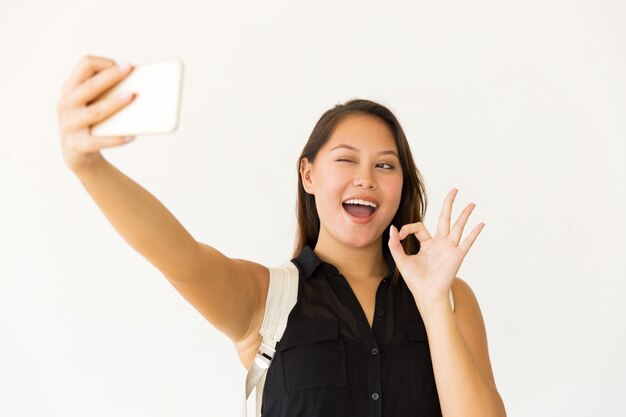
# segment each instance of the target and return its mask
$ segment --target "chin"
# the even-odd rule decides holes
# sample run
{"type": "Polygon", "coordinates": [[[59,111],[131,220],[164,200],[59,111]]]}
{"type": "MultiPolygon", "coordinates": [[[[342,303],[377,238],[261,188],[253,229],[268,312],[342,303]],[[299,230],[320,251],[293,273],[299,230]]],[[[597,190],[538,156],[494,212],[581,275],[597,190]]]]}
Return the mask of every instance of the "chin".
{"type": "Polygon", "coordinates": [[[375,243],[382,235],[373,235],[369,232],[365,233],[366,232],[350,232],[345,235],[345,238],[341,240],[345,245],[356,248],[361,248],[369,246],[375,243]]]}

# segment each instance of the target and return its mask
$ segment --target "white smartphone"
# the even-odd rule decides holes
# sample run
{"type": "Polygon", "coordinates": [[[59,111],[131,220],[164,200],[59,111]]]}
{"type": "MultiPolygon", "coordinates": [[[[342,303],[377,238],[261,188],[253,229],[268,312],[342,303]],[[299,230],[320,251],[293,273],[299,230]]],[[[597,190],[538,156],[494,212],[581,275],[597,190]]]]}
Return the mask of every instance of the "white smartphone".
{"type": "Polygon", "coordinates": [[[177,128],[178,123],[182,90],[182,80],[183,68],[182,61],[177,59],[146,63],[136,64],[130,74],[120,82],[100,96],[97,100],[105,99],[111,95],[124,91],[134,92],[136,95],[131,103],[127,105],[103,121],[91,126],[91,134],[98,137],[107,136],[134,136],[144,134],[160,134],[173,132],[177,128]]]}

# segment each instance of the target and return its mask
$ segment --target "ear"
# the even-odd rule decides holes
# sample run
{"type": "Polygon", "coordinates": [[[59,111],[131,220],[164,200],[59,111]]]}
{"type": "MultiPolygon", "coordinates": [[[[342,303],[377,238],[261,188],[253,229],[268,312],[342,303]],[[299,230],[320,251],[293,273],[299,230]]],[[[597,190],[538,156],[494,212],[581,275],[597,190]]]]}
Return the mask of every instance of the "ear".
{"type": "Polygon", "coordinates": [[[313,190],[312,173],[312,164],[309,162],[307,157],[302,157],[300,165],[300,173],[302,181],[303,187],[308,194],[314,194],[313,190]]]}

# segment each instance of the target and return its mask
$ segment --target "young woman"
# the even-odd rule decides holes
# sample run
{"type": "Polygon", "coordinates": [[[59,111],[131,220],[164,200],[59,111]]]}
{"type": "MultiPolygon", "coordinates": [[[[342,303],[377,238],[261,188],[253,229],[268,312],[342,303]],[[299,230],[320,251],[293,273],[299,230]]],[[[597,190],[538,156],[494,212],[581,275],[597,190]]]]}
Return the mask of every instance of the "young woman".
{"type": "MultiPolygon", "coordinates": [[[[368,100],[353,100],[326,111],[318,121],[298,160],[298,236],[293,261],[299,269],[298,298],[265,379],[262,411],[264,416],[506,416],[504,405],[496,387],[488,353],[486,331],[477,299],[467,283],[455,275],[485,223],[480,223],[461,241],[463,230],[475,204],[468,204],[451,228],[451,210],[458,189],[453,189],[445,199],[434,236],[422,224],[427,204],[424,185],[399,122],[386,107],[368,100]]],[[[124,108],[131,100],[89,103],[129,74],[133,67],[119,67],[108,58],[87,56],[79,63],[63,86],[58,108],[63,158],[116,229],[143,257],[157,267],[175,287],[211,324],[232,340],[244,367],[249,369],[263,339],[259,334],[269,282],[269,268],[254,262],[226,257],[216,249],[196,241],[156,198],[101,157],[100,149],[126,144],[122,137],[100,138],[90,136],[90,126],[124,108]]]]}

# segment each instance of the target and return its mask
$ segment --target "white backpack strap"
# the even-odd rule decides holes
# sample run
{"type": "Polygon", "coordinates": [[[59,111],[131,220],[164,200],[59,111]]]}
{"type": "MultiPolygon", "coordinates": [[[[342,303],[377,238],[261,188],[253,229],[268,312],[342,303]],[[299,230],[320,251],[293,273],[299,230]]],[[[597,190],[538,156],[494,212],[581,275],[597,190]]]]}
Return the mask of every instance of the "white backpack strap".
{"type": "Polygon", "coordinates": [[[455,306],[453,294],[451,289],[450,288],[449,298],[453,313],[455,310],[455,306]]]}
{"type": "Polygon", "coordinates": [[[263,320],[259,332],[263,338],[260,347],[252,364],[247,373],[241,417],[247,417],[247,401],[252,391],[256,387],[256,417],[261,417],[261,404],[266,372],[274,356],[276,344],[282,336],[286,327],[289,314],[297,300],[298,284],[298,270],[294,262],[288,261],[277,267],[269,267],[270,275],[263,320]]]}

